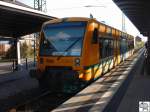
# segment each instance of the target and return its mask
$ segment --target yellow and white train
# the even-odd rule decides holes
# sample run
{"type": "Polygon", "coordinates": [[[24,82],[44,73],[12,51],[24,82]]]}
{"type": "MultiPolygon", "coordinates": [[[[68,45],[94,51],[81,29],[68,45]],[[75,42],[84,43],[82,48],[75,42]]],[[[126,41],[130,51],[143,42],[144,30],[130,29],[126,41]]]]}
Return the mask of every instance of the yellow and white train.
{"type": "Polygon", "coordinates": [[[40,84],[45,86],[49,86],[53,91],[58,90],[63,90],[67,86],[75,84],[79,85],[79,82],[89,82],[99,77],[113,68],[121,62],[133,54],[134,46],[134,40],[133,36],[118,30],[114,28],[99,22],[95,19],[75,17],[70,18],[56,19],[46,22],[43,24],[40,35],[40,42],[38,51],[37,62],[37,68],[34,76],[38,79],[40,84]]]}

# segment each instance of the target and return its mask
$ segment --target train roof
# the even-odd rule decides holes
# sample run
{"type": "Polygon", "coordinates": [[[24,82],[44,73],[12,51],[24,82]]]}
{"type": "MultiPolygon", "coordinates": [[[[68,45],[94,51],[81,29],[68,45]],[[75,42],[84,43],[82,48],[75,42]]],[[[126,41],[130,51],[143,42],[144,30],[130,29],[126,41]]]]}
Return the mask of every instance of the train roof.
{"type": "MultiPolygon", "coordinates": [[[[121,35],[129,35],[131,36],[130,37],[134,37],[133,36],[125,32],[119,30],[111,26],[105,24],[99,21],[94,18],[80,17],[67,17],[65,18],[58,18],[51,20],[48,21],[43,24],[44,27],[46,24],[58,22],[67,21],[88,21],[92,20],[106,26],[119,32],[121,32],[121,35]]],[[[126,36],[128,37],[129,37],[129,36],[126,36]]]]}

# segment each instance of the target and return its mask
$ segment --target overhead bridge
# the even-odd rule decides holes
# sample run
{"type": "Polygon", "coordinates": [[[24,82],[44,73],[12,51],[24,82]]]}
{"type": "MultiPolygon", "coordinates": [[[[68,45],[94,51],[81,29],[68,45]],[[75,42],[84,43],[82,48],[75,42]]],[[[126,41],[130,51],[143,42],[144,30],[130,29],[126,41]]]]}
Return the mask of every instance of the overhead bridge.
{"type": "Polygon", "coordinates": [[[20,6],[14,4],[8,3],[1,1],[0,2],[0,36],[4,36],[17,38],[24,35],[30,34],[34,32],[39,32],[42,24],[44,22],[56,18],[51,16],[50,16],[40,11],[36,11],[36,10],[20,6]]]}

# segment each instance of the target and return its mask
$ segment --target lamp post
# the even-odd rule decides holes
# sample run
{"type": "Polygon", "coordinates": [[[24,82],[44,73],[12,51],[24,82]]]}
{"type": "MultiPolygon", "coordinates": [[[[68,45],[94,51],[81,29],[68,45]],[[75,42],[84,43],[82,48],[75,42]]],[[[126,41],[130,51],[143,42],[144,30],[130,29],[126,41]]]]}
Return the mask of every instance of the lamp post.
{"type": "Polygon", "coordinates": [[[104,7],[105,8],[107,6],[103,5],[87,5],[83,7],[104,7]]]}
{"type": "Polygon", "coordinates": [[[125,32],[126,32],[125,25],[125,16],[123,12],[122,13],[122,31],[125,32]]]}

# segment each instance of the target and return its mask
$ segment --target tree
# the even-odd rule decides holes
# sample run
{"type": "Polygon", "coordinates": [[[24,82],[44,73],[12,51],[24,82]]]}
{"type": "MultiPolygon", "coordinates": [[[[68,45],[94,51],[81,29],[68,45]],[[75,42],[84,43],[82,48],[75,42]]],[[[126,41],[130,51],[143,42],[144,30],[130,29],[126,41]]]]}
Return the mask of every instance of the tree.
{"type": "Polygon", "coordinates": [[[33,57],[33,50],[31,46],[32,45],[27,45],[27,43],[25,41],[21,46],[21,58],[24,58],[33,57]]]}
{"type": "Polygon", "coordinates": [[[5,57],[3,58],[10,59],[15,59],[16,57],[16,48],[12,45],[8,50],[6,53],[5,57]]]}
{"type": "MultiPolygon", "coordinates": [[[[25,41],[22,45],[21,43],[20,50],[21,58],[26,58],[33,57],[34,50],[33,50],[31,45],[27,45],[27,44],[25,41]]],[[[16,59],[16,48],[13,44],[8,50],[6,53],[5,57],[3,58],[8,59],[16,59]]]]}
{"type": "Polygon", "coordinates": [[[26,58],[28,53],[28,47],[25,41],[22,45],[21,43],[20,54],[21,52],[21,58],[26,58]]]}

